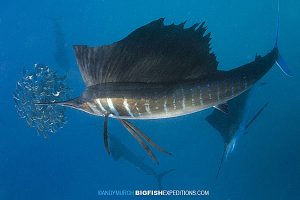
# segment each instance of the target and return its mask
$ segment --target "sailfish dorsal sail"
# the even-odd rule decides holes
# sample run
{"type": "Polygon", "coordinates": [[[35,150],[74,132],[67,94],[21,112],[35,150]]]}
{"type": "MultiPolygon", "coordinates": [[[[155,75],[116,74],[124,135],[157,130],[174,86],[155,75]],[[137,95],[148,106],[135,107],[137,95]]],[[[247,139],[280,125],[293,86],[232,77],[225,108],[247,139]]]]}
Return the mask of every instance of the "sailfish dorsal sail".
{"type": "Polygon", "coordinates": [[[164,19],[161,18],[137,29],[123,39],[110,45],[106,45],[97,47],[89,47],[85,45],[75,45],[74,48],[76,55],[78,64],[84,81],[87,86],[110,82],[144,82],[148,83],[159,82],[169,82],[200,78],[209,74],[216,72],[218,63],[215,54],[210,51],[210,33],[205,34],[206,28],[203,22],[200,26],[198,23],[188,28],[184,28],[184,23],[177,25],[164,25],[164,19]]]}

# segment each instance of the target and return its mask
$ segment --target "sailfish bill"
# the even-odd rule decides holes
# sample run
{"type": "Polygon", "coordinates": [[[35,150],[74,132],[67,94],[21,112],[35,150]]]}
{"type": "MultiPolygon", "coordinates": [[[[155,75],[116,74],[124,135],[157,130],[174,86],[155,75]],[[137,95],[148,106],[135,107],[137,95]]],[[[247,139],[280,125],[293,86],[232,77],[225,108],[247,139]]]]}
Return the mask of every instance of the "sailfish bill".
{"type": "Polygon", "coordinates": [[[207,29],[204,22],[200,24],[198,23],[188,28],[184,28],[184,23],[177,25],[165,25],[163,17],[135,30],[122,40],[108,45],[92,47],[85,45],[75,45],[74,49],[80,72],[86,87],[81,96],[68,102],[56,103],[60,105],[67,106],[78,109],[93,115],[105,117],[104,130],[104,142],[105,148],[109,153],[107,123],[109,117],[118,119],[121,123],[140,144],[154,161],[159,162],[145,141],[158,150],[165,153],[170,154],[153,143],[151,139],[126,120],[142,120],[172,118],[190,114],[214,107],[225,113],[229,112],[226,102],[238,96],[248,90],[269,71],[279,58],[279,51],[277,45],[268,53],[264,56],[257,56],[254,61],[228,71],[218,70],[218,62],[215,55],[211,50],[211,33],[206,33],[207,29]]]}
{"type": "Polygon", "coordinates": [[[266,104],[262,106],[252,118],[247,124],[245,127],[246,131],[250,126],[254,121],[255,121],[257,117],[261,114],[268,104],[267,102],[266,104]]]}

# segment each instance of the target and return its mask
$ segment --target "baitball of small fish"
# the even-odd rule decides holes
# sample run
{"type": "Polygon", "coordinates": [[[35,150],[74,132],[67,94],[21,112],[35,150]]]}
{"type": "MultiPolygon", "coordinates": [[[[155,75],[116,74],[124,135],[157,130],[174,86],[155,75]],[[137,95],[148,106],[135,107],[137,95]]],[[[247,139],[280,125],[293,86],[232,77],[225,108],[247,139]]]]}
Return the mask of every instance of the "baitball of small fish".
{"type": "Polygon", "coordinates": [[[33,70],[23,70],[23,77],[17,82],[16,89],[13,96],[14,101],[17,112],[21,118],[24,118],[30,127],[36,128],[38,134],[42,134],[46,137],[48,134],[55,133],[58,129],[63,127],[66,122],[65,112],[65,108],[57,106],[53,104],[44,105],[38,103],[47,102],[53,102],[62,101],[69,98],[69,94],[70,90],[66,83],[66,77],[58,74],[47,66],[35,64],[33,70]]]}

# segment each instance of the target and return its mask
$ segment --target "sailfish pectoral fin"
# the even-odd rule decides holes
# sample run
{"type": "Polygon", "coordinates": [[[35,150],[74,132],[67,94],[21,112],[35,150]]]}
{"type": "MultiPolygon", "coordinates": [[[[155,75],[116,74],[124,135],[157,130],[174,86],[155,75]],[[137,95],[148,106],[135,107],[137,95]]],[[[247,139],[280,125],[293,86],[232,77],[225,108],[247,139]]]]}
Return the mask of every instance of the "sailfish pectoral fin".
{"type": "Polygon", "coordinates": [[[229,107],[227,101],[226,103],[220,104],[213,107],[225,114],[229,114],[229,107]]]}
{"type": "Polygon", "coordinates": [[[110,152],[108,140],[108,114],[105,115],[104,124],[104,142],[105,148],[108,154],[110,154],[110,152]]]}
{"type": "Polygon", "coordinates": [[[151,158],[153,160],[158,164],[159,164],[159,163],[156,157],[152,151],[146,143],[140,138],[139,134],[137,134],[137,132],[131,127],[133,126],[130,126],[126,120],[121,119],[119,120],[121,123],[129,132],[139,143],[151,158]]]}
{"type": "Polygon", "coordinates": [[[129,126],[141,137],[147,141],[150,145],[159,151],[168,155],[172,155],[172,154],[168,152],[152,141],[149,137],[136,127],[128,121],[124,120],[124,124],[125,123],[129,126]]]}

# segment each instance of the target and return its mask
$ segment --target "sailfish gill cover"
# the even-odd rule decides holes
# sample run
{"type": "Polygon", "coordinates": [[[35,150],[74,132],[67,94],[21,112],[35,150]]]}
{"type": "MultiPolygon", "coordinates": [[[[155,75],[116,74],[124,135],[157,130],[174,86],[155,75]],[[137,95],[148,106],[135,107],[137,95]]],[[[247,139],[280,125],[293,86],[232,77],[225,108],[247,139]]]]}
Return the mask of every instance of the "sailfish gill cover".
{"type": "Polygon", "coordinates": [[[23,76],[17,83],[13,98],[15,103],[15,106],[20,117],[25,119],[30,127],[35,127],[38,133],[46,136],[50,133],[54,133],[60,128],[62,128],[66,121],[64,113],[66,108],[57,106],[53,104],[43,105],[37,105],[38,103],[47,102],[52,102],[52,103],[64,100],[69,98],[69,89],[66,83],[66,77],[58,74],[47,66],[39,65],[35,65],[33,70],[23,70],[23,76]]]}

